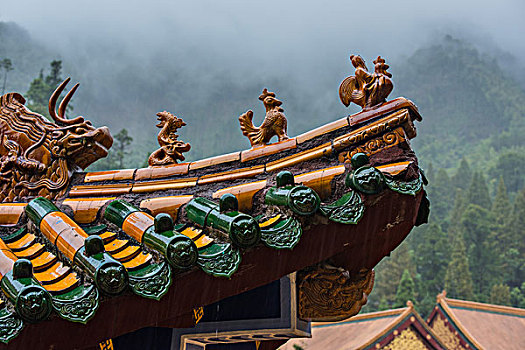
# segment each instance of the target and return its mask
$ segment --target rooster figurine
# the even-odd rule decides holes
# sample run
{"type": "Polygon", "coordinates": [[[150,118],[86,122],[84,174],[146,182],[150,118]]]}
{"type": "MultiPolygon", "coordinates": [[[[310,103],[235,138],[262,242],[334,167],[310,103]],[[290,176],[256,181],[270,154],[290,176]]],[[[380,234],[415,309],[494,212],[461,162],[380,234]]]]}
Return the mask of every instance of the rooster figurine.
{"type": "Polygon", "coordinates": [[[253,111],[250,110],[240,116],[239,119],[242,133],[249,138],[252,147],[262,146],[269,143],[270,139],[274,136],[277,135],[279,142],[290,138],[287,135],[287,120],[281,107],[282,102],[275,97],[275,93],[269,91],[265,88],[259,98],[263,103],[266,109],[266,115],[264,121],[259,127],[255,127],[252,122],[253,116],[253,111]]]}
{"type": "Polygon", "coordinates": [[[340,98],[343,104],[348,107],[352,102],[360,106],[364,109],[368,109],[376,106],[384,102],[394,87],[391,78],[393,75],[386,70],[390,67],[385,63],[385,60],[379,56],[373,61],[375,65],[375,69],[374,73],[369,73],[364,60],[358,55],[351,55],[350,60],[355,69],[355,76],[351,76],[344,79],[340,86],[339,92],[340,98]]]}

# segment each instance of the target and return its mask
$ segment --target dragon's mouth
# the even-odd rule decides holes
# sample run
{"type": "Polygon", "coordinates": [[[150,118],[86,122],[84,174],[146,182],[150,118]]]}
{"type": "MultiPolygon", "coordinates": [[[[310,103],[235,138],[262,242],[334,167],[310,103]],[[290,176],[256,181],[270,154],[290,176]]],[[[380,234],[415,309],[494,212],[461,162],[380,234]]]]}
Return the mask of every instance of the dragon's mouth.
{"type": "Polygon", "coordinates": [[[113,139],[107,127],[103,127],[91,131],[83,135],[81,135],[69,141],[68,148],[67,146],[69,156],[76,165],[83,169],[84,169],[95,161],[108,155],[108,150],[112,145],[113,139]]]}
{"type": "Polygon", "coordinates": [[[159,123],[155,125],[159,128],[162,128],[164,126],[165,122],[164,117],[163,119],[160,115],[159,117],[158,115],[157,120],[159,120],[159,123]]]}

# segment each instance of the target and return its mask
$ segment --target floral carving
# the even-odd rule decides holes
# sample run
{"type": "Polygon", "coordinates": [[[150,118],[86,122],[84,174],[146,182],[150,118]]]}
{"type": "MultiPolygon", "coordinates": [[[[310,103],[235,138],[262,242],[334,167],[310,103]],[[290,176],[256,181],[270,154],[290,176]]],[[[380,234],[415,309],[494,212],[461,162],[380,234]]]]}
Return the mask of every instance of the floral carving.
{"type": "Polygon", "coordinates": [[[348,318],[357,314],[365,303],[366,304],[368,295],[371,293],[374,282],[374,270],[364,269],[353,275],[347,270],[324,263],[298,273],[298,309],[300,318],[307,319],[313,321],[336,321],[348,318]]]}
{"type": "Polygon", "coordinates": [[[218,255],[210,259],[199,257],[197,264],[201,267],[203,271],[214,276],[218,276],[230,278],[233,273],[237,270],[240,264],[241,260],[241,256],[240,251],[229,246],[225,251],[218,255]]]}
{"type": "Polygon", "coordinates": [[[154,271],[143,276],[136,276],[130,273],[129,279],[129,283],[133,290],[136,294],[144,297],[159,300],[167,291],[172,282],[171,277],[171,269],[168,263],[163,263],[159,266],[154,264],[154,271]]]}
{"type": "Polygon", "coordinates": [[[70,299],[60,299],[56,297],[52,300],[54,310],[63,318],[75,322],[85,323],[93,317],[99,305],[99,296],[98,291],[94,286],[90,286],[87,291],[78,298],[70,299]]]}

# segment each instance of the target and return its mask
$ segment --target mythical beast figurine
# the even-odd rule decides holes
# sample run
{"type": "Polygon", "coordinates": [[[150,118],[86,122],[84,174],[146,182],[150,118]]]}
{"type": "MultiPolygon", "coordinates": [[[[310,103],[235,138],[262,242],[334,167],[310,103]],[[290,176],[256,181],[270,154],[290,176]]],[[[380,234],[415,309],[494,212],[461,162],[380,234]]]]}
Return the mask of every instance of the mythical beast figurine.
{"type": "Polygon", "coordinates": [[[166,111],[157,113],[157,118],[161,122],[155,126],[161,128],[157,138],[158,142],[161,147],[150,155],[148,161],[149,166],[159,166],[172,164],[176,164],[178,160],[184,161],[185,159],[183,152],[188,152],[191,148],[191,144],[178,140],[177,130],[186,124],[182,119],[166,111]]]}
{"type": "Polygon", "coordinates": [[[278,141],[282,141],[288,139],[287,132],[287,120],[281,107],[282,101],[275,98],[275,93],[269,91],[265,88],[259,98],[263,103],[266,109],[266,116],[261,126],[257,127],[254,126],[252,121],[253,117],[253,111],[249,110],[238,118],[240,123],[242,133],[249,138],[252,147],[262,146],[268,143],[273,136],[278,135],[278,141]]]}
{"type": "Polygon", "coordinates": [[[9,93],[0,97],[0,202],[10,202],[23,201],[40,196],[54,199],[63,195],[70,181],[71,173],[85,168],[100,158],[108,156],[108,149],[112,146],[113,140],[107,127],[96,128],[81,116],[69,120],[65,115],[67,106],[79,84],[75,85],[66,95],[60,104],[57,112],[55,108],[57,101],[70,79],[70,77],[58,86],[49,99],[49,112],[55,123],[49,121],[40,115],[29,110],[24,105],[26,101],[23,96],[17,93],[9,93]]]}

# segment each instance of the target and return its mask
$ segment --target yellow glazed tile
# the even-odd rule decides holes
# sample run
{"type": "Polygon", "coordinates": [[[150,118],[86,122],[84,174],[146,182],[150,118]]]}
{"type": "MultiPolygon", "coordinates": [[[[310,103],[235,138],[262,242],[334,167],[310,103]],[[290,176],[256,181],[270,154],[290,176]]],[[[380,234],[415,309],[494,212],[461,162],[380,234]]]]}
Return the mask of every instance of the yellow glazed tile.
{"type": "Polygon", "coordinates": [[[147,254],[141,253],[137,255],[137,256],[130,260],[122,263],[125,268],[129,270],[133,270],[141,268],[145,266],[150,262],[152,258],[151,254],[147,254]]]}
{"type": "Polygon", "coordinates": [[[45,289],[49,292],[53,294],[61,294],[72,289],[76,287],[80,284],[80,280],[77,277],[75,273],[71,272],[68,275],[54,283],[48,284],[43,285],[45,289]]]}
{"type": "Polygon", "coordinates": [[[341,165],[302,174],[295,176],[295,182],[300,183],[311,188],[318,193],[318,194],[323,200],[331,195],[331,181],[335,176],[343,174],[345,171],[344,165],[341,165]]]}
{"type": "Polygon", "coordinates": [[[55,263],[58,259],[55,255],[51,253],[46,251],[35,258],[31,260],[35,272],[39,272],[44,270],[55,263]]]}
{"type": "Polygon", "coordinates": [[[332,150],[331,143],[325,143],[325,144],[293,155],[288,157],[271,162],[266,164],[266,171],[269,172],[275,171],[314,159],[320,158],[320,157],[331,154],[332,150]]]}
{"type": "Polygon", "coordinates": [[[74,197],[109,195],[125,194],[130,192],[133,184],[105,184],[103,185],[85,185],[73,186],[69,193],[69,196],[74,197]]]}
{"type": "Polygon", "coordinates": [[[7,245],[11,250],[16,251],[22,250],[26,248],[33,243],[35,239],[35,235],[34,235],[30,233],[27,233],[24,235],[16,241],[9,243],[7,243],[7,245]]]}
{"type": "Polygon", "coordinates": [[[140,253],[140,247],[138,246],[127,246],[126,248],[119,252],[112,255],[113,258],[121,262],[129,261],[140,253]]]}
{"type": "Polygon", "coordinates": [[[347,117],[340,119],[335,121],[324,125],[313,130],[307,132],[298,136],[297,137],[297,143],[300,144],[316,137],[330,132],[341,128],[349,125],[347,117]]]}
{"type": "Polygon", "coordinates": [[[200,160],[190,163],[189,168],[189,170],[193,170],[200,169],[206,167],[215,165],[229,162],[236,161],[240,159],[240,152],[233,152],[235,153],[226,154],[208,158],[200,160]]]}
{"type": "Polygon", "coordinates": [[[201,237],[195,240],[194,241],[198,249],[199,249],[203,248],[211,244],[214,240],[211,238],[205,235],[202,235],[201,237]]]}
{"type": "Polygon", "coordinates": [[[184,175],[188,173],[189,163],[179,163],[181,164],[176,164],[164,166],[157,166],[145,168],[137,169],[135,176],[135,180],[138,181],[154,179],[172,176],[177,175],[184,175]]]}
{"type": "Polygon", "coordinates": [[[99,235],[103,240],[104,242],[104,244],[106,244],[112,241],[118,237],[117,233],[108,231],[105,232],[99,235]]]}
{"type": "Polygon", "coordinates": [[[28,203],[2,203],[0,206],[0,225],[16,225],[18,222],[20,217],[24,211],[25,207],[28,203]]]}
{"type": "Polygon", "coordinates": [[[167,180],[156,181],[142,182],[138,182],[133,185],[132,192],[135,193],[140,193],[179,189],[196,186],[197,178],[185,178],[187,179],[167,180]]]}
{"type": "Polygon", "coordinates": [[[35,278],[42,284],[48,284],[52,283],[65,276],[71,269],[70,267],[64,265],[60,262],[56,262],[51,266],[47,269],[41,272],[34,273],[35,278]]]}
{"type": "Polygon", "coordinates": [[[124,249],[129,243],[129,241],[125,240],[116,239],[111,242],[107,244],[105,244],[105,249],[108,253],[113,254],[114,254],[124,249]]]}
{"type": "Polygon", "coordinates": [[[224,181],[229,181],[242,178],[246,178],[253,177],[260,174],[264,173],[264,165],[254,166],[255,167],[244,168],[223,172],[201,176],[198,181],[199,185],[207,184],[212,183],[224,181]]]}
{"type": "Polygon", "coordinates": [[[286,150],[293,149],[297,147],[297,142],[295,138],[290,139],[275,143],[261,146],[252,148],[252,149],[241,152],[241,162],[244,162],[261,157],[270,155],[286,150]]]}
{"type": "Polygon", "coordinates": [[[144,212],[137,211],[132,213],[128,215],[124,221],[122,226],[122,230],[128,235],[137,241],[142,243],[142,238],[146,230],[150,227],[154,225],[154,218],[150,215],[144,212]]]}
{"type": "Polygon", "coordinates": [[[140,206],[141,209],[148,209],[151,213],[154,216],[160,213],[166,213],[172,216],[172,218],[176,221],[179,208],[184,204],[190,201],[193,197],[193,195],[186,195],[182,196],[173,196],[159,197],[147,199],[141,201],[140,206]]]}
{"type": "Polygon", "coordinates": [[[403,162],[393,163],[379,166],[375,167],[379,170],[385,173],[387,173],[391,175],[397,175],[405,171],[412,162],[413,161],[405,161],[403,162]]]}
{"type": "Polygon", "coordinates": [[[84,182],[86,183],[104,181],[112,181],[129,180],[133,179],[133,175],[136,169],[123,169],[121,170],[104,171],[94,172],[89,172],[85,175],[84,182]]]}
{"type": "Polygon", "coordinates": [[[38,256],[40,254],[44,251],[44,246],[40,243],[35,243],[22,250],[14,253],[18,258],[22,258],[31,259],[34,257],[38,256]]]}
{"type": "Polygon", "coordinates": [[[266,179],[261,181],[253,182],[230,187],[225,188],[217,191],[211,196],[214,198],[220,198],[223,194],[229,193],[235,195],[238,201],[240,211],[248,211],[252,209],[252,200],[254,195],[260,190],[265,188],[267,183],[266,179]]]}
{"type": "Polygon", "coordinates": [[[105,197],[101,198],[90,198],[68,199],[64,200],[62,204],[69,206],[73,210],[74,214],[74,218],[77,223],[82,224],[87,224],[91,223],[95,221],[100,208],[110,201],[116,199],[116,197],[105,197]]]}

